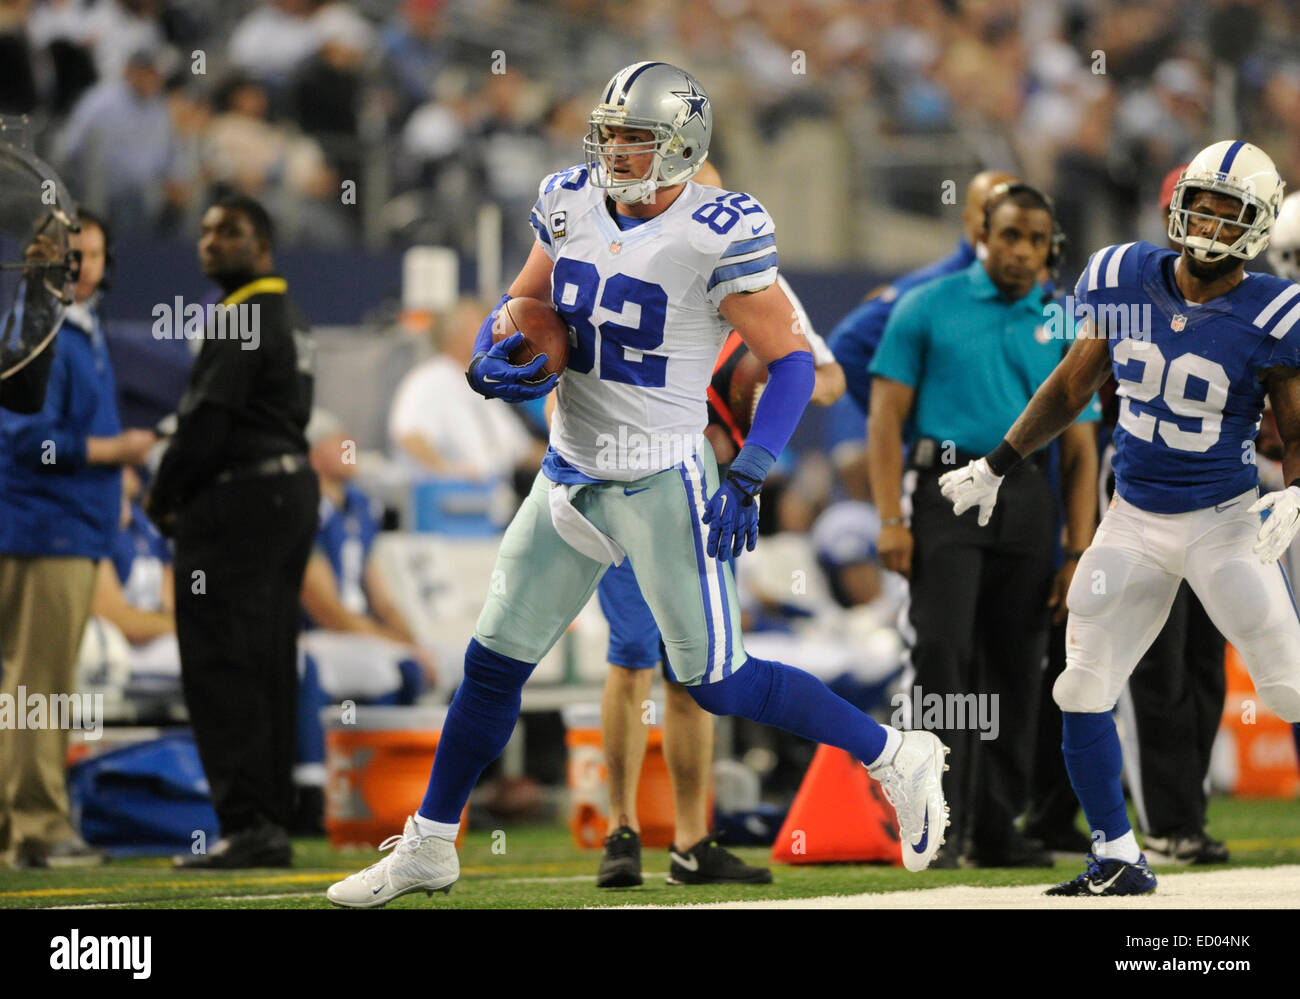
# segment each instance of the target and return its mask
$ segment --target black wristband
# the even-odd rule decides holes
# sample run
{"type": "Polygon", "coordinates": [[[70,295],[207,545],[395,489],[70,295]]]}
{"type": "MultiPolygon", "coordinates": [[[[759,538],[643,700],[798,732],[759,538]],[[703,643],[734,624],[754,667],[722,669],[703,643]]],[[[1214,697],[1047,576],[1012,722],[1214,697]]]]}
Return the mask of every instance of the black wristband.
{"type": "Polygon", "coordinates": [[[1295,478],[1289,485],[1291,487],[1300,488],[1300,477],[1295,478]]]}
{"type": "Polygon", "coordinates": [[[760,491],[763,484],[761,480],[756,480],[751,477],[735,471],[728,471],[727,478],[735,482],[746,499],[742,502],[744,506],[752,505],[754,499],[760,491]]]}
{"type": "Polygon", "coordinates": [[[474,355],[466,371],[466,379],[472,390],[477,394],[489,399],[493,397],[480,387],[475,378],[475,369],[478,364],[486,354],[485,351],[474,355]]]}
{"type": "Polygon", "coordinates": [[[984,458],[990,469],[995,475],[1003,476],[1022,460],[1022,457],[1008,441],[1004,438],[1000,444],[984,458]]]}

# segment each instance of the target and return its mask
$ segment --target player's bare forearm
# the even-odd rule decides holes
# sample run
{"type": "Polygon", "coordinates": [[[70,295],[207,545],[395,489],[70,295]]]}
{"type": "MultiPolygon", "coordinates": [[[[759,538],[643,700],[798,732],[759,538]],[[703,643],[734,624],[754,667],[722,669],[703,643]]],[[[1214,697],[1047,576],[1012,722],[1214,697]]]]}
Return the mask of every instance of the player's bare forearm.
{"type": "Polygon", "coordinates": [[[1071,349],[1037,391],[1007,434],[1006,439],[1019,455],[1026,456],[1036,451],[1064,432],[1077,418],[1110,373],[1111,367],[1107,342],[1104,338],[1085,337],[1076,340],[1071,349]]]}
{"type": "Polygon", "coordinates": [[[305,570],[300,595],[302,608],[318,626],[325,630],[377,635],[387,637],[380,625],[366,616],[352,611],[343,605],[332,568],[323,555],[315,554],[310,557],[305,570]]]}
{"type": "Polygon", "coordinates": [[[866,454],[871,491],[881,518],[898,517],[902,515],[901,500],[903,465],[902,431],[904,422],[911,409],[915,390],[904,383],[876,376],[873,380],[868,425],[866,454]]]}
{"type": "Polygon", "coordinates": [[[1063,493],[1066,515],[1067,546],[1080,552],[1091,544],[1097,521],[1096,486],[1099,466],[1096,442],[1096,423],[1075,423],[1066,429],[1061,436],[1061,454],[1063,493]]]}
{"type": "Polygon", "coordinates": [[[1283,444],[1283,465],[1284,481],[1289,484],[1300,478],[1300,369],[1278,368],[1270,370],[1267,376],[1269,395],[1279,436],[1283,444]]]}
{"type": "Polygon", "coordinates": [[[138,644],[175,632],[174,618],[170,613],[143,610],[129,605],[119,582],[112,561],[105,558],[98,563],[94,594],[92,601],[92,615],[107,619],[119,628],[129,643],[138,644]]]}
{"type": "Polygon", "coordinates": [[[525,264],[508,289],[508,294],[513,298],[527,297],[549,302],[551,298],[551,280],[553,268],[553,263],[539,242],[535,243],[525,264]]]}
{"type": "Polygon", "coordinates": [[[846,380],[842,369],[836,361],[829,361],[816,367],[813,393],[810,402],[815,405],[822,407],[830,406],[842,396],[846,389],[846,380]]]}
{"type": "Polygon", "coordinates": [[[378,562],[372,558],[368,561],[365,571],[366,594],[373,613],[378,620],[398,641],[409,644],[415,644],[415,636],[408,622],[393,598],[384,575],[380,570],[378,562]]]}
{"type": "Polygon", "coordinates": [[[401,436],[396,443],[411,456],[433,472],[449,477],[469,479],[475,479],[479,477],[475,469],[464,464],[450,461],[420,434],[412,432],[401,436]]]}

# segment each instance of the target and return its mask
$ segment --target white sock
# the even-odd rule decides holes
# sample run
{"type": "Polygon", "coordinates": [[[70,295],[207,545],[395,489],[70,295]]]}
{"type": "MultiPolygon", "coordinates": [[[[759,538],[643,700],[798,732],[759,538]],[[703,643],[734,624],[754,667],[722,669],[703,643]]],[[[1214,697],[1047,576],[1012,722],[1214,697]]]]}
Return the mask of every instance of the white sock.
{"type": "Polygon", "coordinates": [[[425,818],[417,812],[413,818],[418,831],[423,836],[433,836],[454,842],[459,832],[459,823],[442,823],[425,818]]]}
{"type": "Polygon", "coordinates": [[[870,771],[890,763],[893,759],[901,745],[902,733],[891,726],[882,726],[886,734],[886,743],[879,756],[873,761],[867,763],[867,769],[870,771]]]}
{"type": "Polygon", "coordinates": [[[1142,854],[1134,833],[1131,828],[1124,835],[1113,840],[1105,840],[1093,849],[1096,856],[1107,859],[1116,859],[1128,863],[1136,863],[1142,854]]]}

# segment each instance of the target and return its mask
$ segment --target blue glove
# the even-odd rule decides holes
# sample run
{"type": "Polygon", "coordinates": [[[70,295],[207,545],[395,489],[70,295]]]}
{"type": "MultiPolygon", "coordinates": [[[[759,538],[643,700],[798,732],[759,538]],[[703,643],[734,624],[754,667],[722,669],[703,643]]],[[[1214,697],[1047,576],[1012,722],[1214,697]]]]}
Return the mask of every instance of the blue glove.
{"type": "Polygon", "coordinates": [[[761,481],[736,472],[733,468],[722,485],[706,504],[702,520],[710,528],[707,546],[708,555],[723,561],[738,556],[745,550],[754,551],[758,537],[758,508],[755,499],[761,487],[761,481]]]}
{"type": "Polygon", "coordinates": [[[554,374],[535,384],[530,381],[540,375],[548,360],[544,353],[528,364],[516,366],[509,361],[510,354],[524,343],[523,333],[517,332],[495,344],[488,350],[475,355],[466,374],[467,380],[474,391],[487,398],[498,398],[510,402],[523,402],[543,397],[555,387],[559,376],[554,374]]]}

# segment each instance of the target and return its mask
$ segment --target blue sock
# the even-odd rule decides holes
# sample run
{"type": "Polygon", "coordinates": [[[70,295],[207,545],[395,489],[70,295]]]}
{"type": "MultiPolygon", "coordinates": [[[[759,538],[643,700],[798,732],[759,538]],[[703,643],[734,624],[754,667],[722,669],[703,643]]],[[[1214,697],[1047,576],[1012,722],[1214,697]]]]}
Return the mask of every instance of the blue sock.
{"type": "Polygon", "coordinates": [[[430,821],[458,824],[464,806],[482,771],[499,756],[509,739],[520,712],[522,687],[536,665],[496,654],[472,638],[466,651],[464,677],[451,704],[440,736],[431,777],[419,814],[430,821]]]}
{"type": "Polygon", "coordinates": [[[801,737],[843,749],[865,762],[875,760],[885,748],[886,732],[877,722],[834,693],[821,681],[807,672],[779,663],[750,657],[742,668],[718,682],[685,687],[697,703],[706,710],[716,715],[736,715],[790,732],[801,737]]]}
{"type": "Polygon", "coordinates": [[[332,703],[320,685],[317,667],[314,659],[309,655],[304,658],[304,668],[299,683],[297,709],[296,764],[321,764],[325,763],[325,737],[320,715],[322,709],[332,703]]]}
{"type": "Polygon", "coordinates": [[[401,681],[401,686],[397,693],[397,703],[403,705],[411,705],[415,704],[424,688],[424,679],[418,662],[414,658],[402,659],[398,664],[401,681]]]}
{"type": "Polygon", "coordinates": [[[1063,712],[1063,737],[1062,748],[1070,781],[1087,819],[1090,830],[1102,832],[1108,841],[1117,839],[1131,830],[1126,811],[1121,780],[1122,757],[1120,744],[1114,720],[1110,712],[1092,713],[1063,712]]]}

